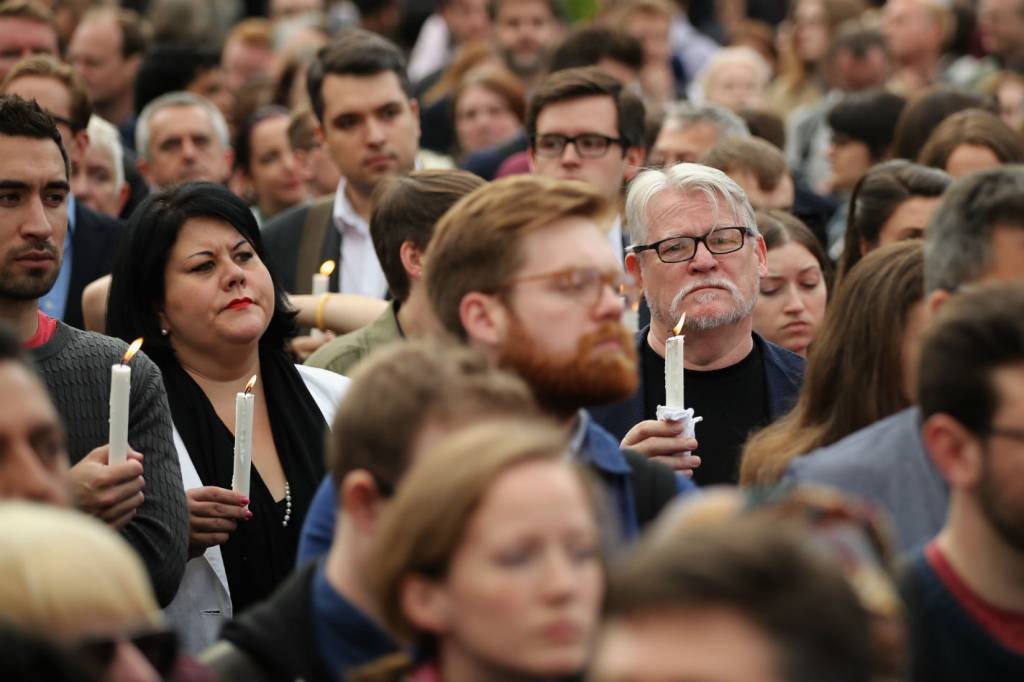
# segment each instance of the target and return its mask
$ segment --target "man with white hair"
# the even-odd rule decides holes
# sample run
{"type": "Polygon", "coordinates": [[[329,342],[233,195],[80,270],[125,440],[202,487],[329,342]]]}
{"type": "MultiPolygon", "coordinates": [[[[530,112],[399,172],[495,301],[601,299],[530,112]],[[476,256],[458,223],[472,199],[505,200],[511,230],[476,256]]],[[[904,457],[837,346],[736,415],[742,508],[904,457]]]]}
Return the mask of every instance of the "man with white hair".
{"type": "Polygon", "coordinates": [[[123,163],[123,150],[117,128],[99,116],[93,115],[90,119],[87,128],[88,145],[84,152],[81,165],[73,171],[72,186],[77,199],[94,211],[116,218],[119,216],[130,194],[130,188],[125,178],[123,163]]]}
{"type": "Polygon", "coordinates": [[[188,92],[178,91],[159,96],[144,107],[138,118],[135,134],[139,170],[152,189],[165,188],[187,181],[225,182],[229,174],[233,158],[228,127],[221,111],[208,99],[188,92]]]}
{"type": "Polygon", "coordinates": [[[629,188],[626,203],[626,219],[632,244],[624,265],[642,285],[651,313],[651,324],[637,335],[640,387],[628,400],[590,410],[596,421],[622,440],[623,448],[653,437],[677,435],[682,427],[678,422],[653,422],[658,405],[665,405],[665,347],[684,312],[686,405],[703,418],[697,429],[699,468],[694,471],[694,480],[701,485],[737,482],[740,450],[748,434],[787,412],[794,402],[804,375],[802,358],[761,338],[752,330],[752,312],[759,288],[759,278],[766,273],[766,247],[754,221],[752,208],[742,189],[721,171],[697,164],[682,163],[665,170],[649,170],[638,175],[629,188]]]}

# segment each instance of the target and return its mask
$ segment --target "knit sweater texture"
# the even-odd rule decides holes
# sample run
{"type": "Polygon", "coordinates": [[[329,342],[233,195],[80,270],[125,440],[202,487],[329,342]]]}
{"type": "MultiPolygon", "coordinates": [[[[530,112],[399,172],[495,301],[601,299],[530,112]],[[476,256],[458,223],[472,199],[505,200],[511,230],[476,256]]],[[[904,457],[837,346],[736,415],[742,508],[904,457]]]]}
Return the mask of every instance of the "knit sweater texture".
{"type": "MultiPolygon", "coordinates": [[[[187,559],[188,515],[180,469],[172,439],[172,423],[166,395],[159,369],[147,356],[140,352],[131,361],[130,415],[128,440],[131,448],[143,454],[144,499],[135,516],[120,533],[137,552],[148,570],[158,600],[163,607],[173,599],[183,575],[187,559]]],[[[73,466],[96,448],[106,444],[109,437],[109,397],[112,365],[120,361],[128,347],[123,341],[58,323],[55,333],[48,342],[32,350],[32,355],[65,426],[70,461],[73,466]]]]}

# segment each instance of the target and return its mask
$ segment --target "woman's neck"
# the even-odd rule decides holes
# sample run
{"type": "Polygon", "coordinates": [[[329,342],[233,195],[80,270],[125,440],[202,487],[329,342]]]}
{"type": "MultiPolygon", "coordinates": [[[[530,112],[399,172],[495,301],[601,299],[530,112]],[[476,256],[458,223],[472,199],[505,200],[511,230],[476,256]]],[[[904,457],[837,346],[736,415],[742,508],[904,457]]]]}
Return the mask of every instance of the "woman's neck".
{"type": "Polygon", "coordinates": [[[482,679],[491,682],[539,682],[558,679],[566,675],[536,675],[521,671],[512,670],[507,667],[482,660],[462,648],[452,644],[446,645],[442,643],[438,662],[440,667],[441,679],[445,682],[477,682],[482,679]]]}
{"type": "Polygon", "coordinates": [[[178,361],[188,374],[201,385],[206,386],[220,385],[233,387],[240,382],[242,387],[255,374],[259,374],[259,354],[258,343],[244,348],[233,347],[218,353],[197,352],[175,346],[175,351],[178,361]]]}

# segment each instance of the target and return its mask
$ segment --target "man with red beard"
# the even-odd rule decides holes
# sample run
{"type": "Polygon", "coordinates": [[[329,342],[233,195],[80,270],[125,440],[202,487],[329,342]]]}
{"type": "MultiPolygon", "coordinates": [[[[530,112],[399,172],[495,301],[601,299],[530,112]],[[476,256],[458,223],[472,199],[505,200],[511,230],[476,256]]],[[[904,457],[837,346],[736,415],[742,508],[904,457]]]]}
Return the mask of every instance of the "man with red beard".
{"type": "MultiPolygon", "coordinates": [[[[766,247],[754,220],[752,208],[742,188],[720,171],[703,165],[682,163],[665,170],[642,171],[629,187],[626,203],[626,221],[632,243],[625,267],[641,284],[651,312],[651,324],[637,335],[640,386],[627,400],[590,410],[595,418],[627,447],[676,435],[683,429],[678,422],[651,422],[659,405],[665,405],[665,347],[684,311],[686,315],[684,376],[687,403],[703,420],[698,427],[700,467],[694,471],[694,480],[700,485],[737,482],[740,450],[748,435],[791,409],[802,383],[804,359],[759,337],[753,330],[752,314],[761,278],[766,272],[766,247]]],[[[661,455],[679,454],[670,450],[656,452],[661,455]]]]}
{"type": "Polygon", "coordinates": [[[638,295],[634,282],[623,273],[602,229],[613,211],[602,194],[587,184],[526,175],[507,178],[475,190],[455,204],[439,222],[427,252],[425,282],[434,311],[444,328],[467,343],[482,349],[496,362],[525,378],[545,412],[572,430],[571,455],[597,473],[613,501],[625,536],[632,537],[678,492],[694,487],[689,479],[637,453],[621,450],[615,439],[589,417],[583,407],[622,399],[633,393],[637,384],[636,356],[631,337],[621,323],[625,300],[638,295]]]}

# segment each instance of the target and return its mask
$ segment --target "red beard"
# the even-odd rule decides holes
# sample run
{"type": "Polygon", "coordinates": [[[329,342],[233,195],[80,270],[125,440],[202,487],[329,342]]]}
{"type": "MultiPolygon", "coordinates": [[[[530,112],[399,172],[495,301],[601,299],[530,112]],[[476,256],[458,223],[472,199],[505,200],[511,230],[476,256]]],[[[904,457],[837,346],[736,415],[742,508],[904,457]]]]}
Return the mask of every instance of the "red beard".
{"type": "Polygon", "coordinates": [[[631,335],[619,322],[607,322],[594,332],[581,338],[575,353],[571,357],[555,359],[545,354],[536,342],[531,338],[517,318],[513,318],[508,337],[502,349],[501,365],[519,374],[530,386],[539,404],[547,411],[558,414],[570,414],[584,407],[603,404],[627,398],[636,390],[638,383],[635,343],[631,335]],[[618,348],[594,348],[610,341],[618,341],[618,348]]]}

